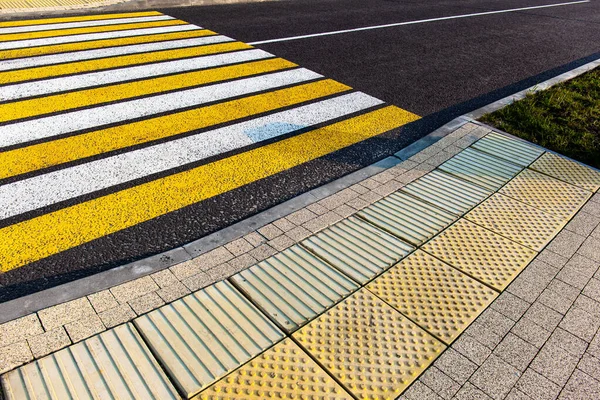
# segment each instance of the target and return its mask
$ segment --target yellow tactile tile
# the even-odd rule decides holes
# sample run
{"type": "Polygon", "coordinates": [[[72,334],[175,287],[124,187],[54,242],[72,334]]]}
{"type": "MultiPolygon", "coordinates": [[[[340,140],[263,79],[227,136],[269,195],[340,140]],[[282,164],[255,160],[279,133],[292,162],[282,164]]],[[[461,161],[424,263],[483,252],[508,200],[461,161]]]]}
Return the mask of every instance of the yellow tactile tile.
{"type": "Polygon", "coordinates": [[[467,220],[462,219],[423,246],[422,249],[486,284],[500,291],[507,287],[510,283],[528,264],[538,253],[520,244],[506,238],[467,220]]]}
{"type": "Polygon", "coordinates": [[[294,338],[349,391],[359,399],[394,399],[415,379],[422,373],[445,348],[443,344],[413,323],[364,288],[294,334],[294,338]]]}
{"type": "Polygon", "coordinates": [[[526,169],[518,175],[500,190],[501,193],[533,206],[542,210],[563,218],[568,219],[582,207],[593,193],[541,173],[526,169]]]}
{"type": "Polygon", "coordinates": [[[594,170],[588,167],[551,153],[546,153],[530,166],[531,168],[538,171],[562,180],[591,191],[597,191],[600,187],[600,172],[594,170]]]}
{"type": "Polygon", "coordinates": [[[379,277],[366,287],[401,312],[446,343],[452,343],[473,320],[494,300],[497,295],[495,291],[444,263],[421,250],[418,250],[379,277]]]}
{"type": "Polygon", "coordinates": [[[352,399],[350,395],[338,384],[299,347],[292,340],[288,338],[273,347],[199,394],[193,399],[220,400],[261,399],[321,399],[325,400],[352,399]]]}
{"type": "Polygon", "coordinates": [[[566,222],[563,218],[558,217],[504,195],[496,193],[466,215],[467,219],[537,251],[541,251],[546,244],[560,231],[566,222]]]}

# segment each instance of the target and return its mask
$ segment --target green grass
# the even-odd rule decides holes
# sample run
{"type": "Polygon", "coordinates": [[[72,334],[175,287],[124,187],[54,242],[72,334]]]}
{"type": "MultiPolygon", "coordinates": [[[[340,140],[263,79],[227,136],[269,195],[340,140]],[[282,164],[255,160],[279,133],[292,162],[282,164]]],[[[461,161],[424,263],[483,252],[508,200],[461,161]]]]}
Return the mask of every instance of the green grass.
{"type": "Polygon", "coordinates": [[[557,85],[547,90],[527,95],[527,97],[491,114],[483,115],[481,121],[517,136],[600,169],[600,67],[573,79],[557,85]]]}

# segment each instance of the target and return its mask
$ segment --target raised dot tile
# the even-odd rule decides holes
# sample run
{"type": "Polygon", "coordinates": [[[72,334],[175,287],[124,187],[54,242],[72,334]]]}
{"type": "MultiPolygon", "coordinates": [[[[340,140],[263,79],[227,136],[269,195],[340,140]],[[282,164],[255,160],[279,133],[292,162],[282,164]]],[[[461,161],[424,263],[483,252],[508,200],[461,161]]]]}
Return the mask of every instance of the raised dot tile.
{"type": "Polygon", "coordinates": [[[580,187],[592,191],[597,191],[600,187],[600,172],[582,164],[570,160],[552,153],[546,153],[530,166],[535,170],[580,187]]]}

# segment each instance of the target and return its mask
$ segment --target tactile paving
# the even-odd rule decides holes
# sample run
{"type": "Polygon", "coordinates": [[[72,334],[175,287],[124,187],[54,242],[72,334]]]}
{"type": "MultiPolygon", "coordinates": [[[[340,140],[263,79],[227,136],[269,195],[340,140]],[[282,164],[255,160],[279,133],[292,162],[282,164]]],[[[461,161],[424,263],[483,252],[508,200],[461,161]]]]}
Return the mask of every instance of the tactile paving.
{"type": "Polygon", "coordinates": [[[494,300],[497,295],[495,291],[444,263],[421,250],[418,250],[369,284],[367,288],[415,322],[447,344],[451,344],[481,312],[494,300]]]}
{"type": "Polygon", "coordinates": [[[182,393],[190,397],[244,363],[284,337],[283,333],[265,316],[248,301],[228,282],[222,281],[143,316],[134,321],[138,329],[182,393]]]}
{"type": "Polygon", "coordinates": [[[234,285],[247,295],[250,300],[260,308],[281,327],[288,332],[293,331],[314,318],[332,306],[358,287],[351,279],[299,245],[295,245],[230,278],[234,285]]]}
{"type": "Polygon", "coordinates": [[[564,181],[591,191],[597,191],[600,187],[600,172],[578,163],[552,153],[546,153],[530,166],[531,168],[538,171],[564,181]]]}
{"type": "Polygon", "coordinates": [[[301,243],[304,246],[359,283],[363,284],[401,259],[414,249],[412,246],[356,217],[350,217],[311,237],[301,243]]]}
{"type": "Polygon", "coordinates": [[[353,398],[296,344],[289,338],[281,342],[199,394],[194,400],[285,399],[349,400],[353,398]]]}
{"type": "Polygon", "coordinates": [[[394,399],[442,352],[445,346],[440,342],[364,288],[295,333],[294,338],[331,374],[350,392],[359,399],[394,399]]]}
{"type": "Polygon", "coordinates": [[[495,232],[540,252],[546,244],[557,234],[567,221],[561,218],[501,194],[496,193],[465,216],[468,219],[495,232]]]}
{"type": "Polygon", "coordinates": [[[565,219],[569,219],[573,215],[582,207],[592,194],[591,192],[541,173],[526,169],[519,174],[501,189],[499,192],[540,209],[565,219]]]}
{"type": "Polygon", "coordinates": [[[487,189],[493,191],[498,189],[519,172],[523,167],[471,148],[467,148],[439,166],[440,170],[449,173],[487,189]]]}
{"type": "Polygon", "coordinates": [[[358,215],[375,225],[391,233],[416,245],[419,245],[436,234],[457,218],[449,212],[431,205],[424,201],[410,195],[401,190],[390,195],[359,212],[358,215]]]}
{"type": "Polygon", "coordinates": [[[424,245],[422,249],[462,271],[498,290],[502,291],[529,263],[535,257],[537,253],[529,248],[497,234],[465,219],[462,219],[424,245]]]}
{"type": "Polygon", "coordinates": [[[124,324],[12,371],[2,376],[2,384],[7,400],[38,399],[53,399],[57,400],[72,399],[179,399],[179,396],[142,340],[131,324],[124,324]]]}
{"type": "Polygon", "coordinates": [[[503,159],[524,167],[528,166],[544,153],[544,150],[527,142],[494,132],[491,132],[483,138],[474,143],[471,147],[481,151],[503,159]]]}
{"type": "Polygon", "coordinates": [[[461,215],[479,203],[488,196],[492,192],[481,187],[438,170],[435,170],[404,187],[402,190],[416,197],[457,215],[461,215]]]}

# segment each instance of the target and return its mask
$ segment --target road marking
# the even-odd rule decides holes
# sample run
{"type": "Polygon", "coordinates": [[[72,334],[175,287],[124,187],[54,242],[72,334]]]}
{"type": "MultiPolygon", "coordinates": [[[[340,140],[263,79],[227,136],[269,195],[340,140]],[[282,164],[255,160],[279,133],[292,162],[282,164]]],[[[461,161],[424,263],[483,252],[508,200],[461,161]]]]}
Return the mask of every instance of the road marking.
{"type": "Polygon", "coordinates": [[[23,56],[27,56],[41,54],[47,54],[46,51],[53,52],[55,48],[61,48],[57,45],[69,43],[73,48],[67,49],[73,51],[83,49],[95,43],[94,41],[118,38],[127,38],[125,40],[133,40],[147,38],[154,38],[150,35],[202,30],[202,28],[194,25],[176,25],[164,27],[134,29],[112,32],[106,32],[87,34],[38,39],[31,39],[0,43],[0,58],[5,59],[9,57],[13,58],[23,56]]]}
{"type": "Polygon", "coordinates": [[[304,129],[383,104],[383,102],[363,93],[357,92],[284,111],[237,124],[114,156],[94,161],[8,184],[0,186],[0,219],[7,218],[46,206],[151,175],[237,149],[304,129]]]}
{"type": "Polygon", "coordinates": [[[164,61],[211,54],[252,48],[243,42],[231,42],[180,49],[175,49],[139,54],[128,55],[92,60],[80,61],[67,64],[44,66],[22,70],[17,70],[0,72],[0,84],[14,83],[63,75],[93,71],[142,64],[159,61],[164,61]]]}
{"type": "MultiPolygon", "coordinates": [[[[0,42],[6,42],[30,39],[50,38],[53,37],[76,35],[90,33],[116,31],[132,29],[179,25],[185,24],[186,22],[174,19],[164,21],[146,22],[114,25],[110,26],[106,26],[82,28],[78,28],[63,30],[53,30],[29,33],[21,33],[2,35],[0,38],[0,42]]],[[[5,47],[1,46],[0,48],[4,49],[5,47]]]]}
{"type": "Polygon", "coordinates": [[[68,91],[118,83],[133,80],[145,79],[158,76],[197,70],[231,64],[246,62],[273,57],[273,55],[262,50],[252,49],[221,54],[202,56],[179,60],[161,62],[139,66],[128,67],[110,70],[110,73],[103,71],[64,77],[58,77],[45,80],[3,86],[0,91],[0,101],[7,101],[68,91]]]}
{"type": "Polygon", "coordinates": [[[176,18],[164,15],[160,15],[156,16],[137,17],[129,18],[97,20],[78,22],[71,22],[51,24],[43,24],[31,26],[4,27],[0,27],[0,35],[18,33],[35,32],[53,30],[79,28],[98,26],[105,26],[122,24],[146,22],[169,20],[173,20],[176,18]]]}
{"type": "Polygon", "coordinates": [[[124,100],[147,95],[193,87],[230,79],[239,78],[280,70],[297,67],[294,63],[278,58],[269,59],[198,71],[184,73],[114,85],[32,99],[8,103],[0,104],[0,122],[4,122],[63,111],[81,107],[86,107],[118,100],[124,100]]]}
{"type": "Polygon", "coordinates": [[[197,38],[192,38],[126,46],[122,46],[91,50],[81,51],[74,53],[48,55],[12,60],[0,61],[0,71],[29,68],[48,65],[69,63],[86,60],[119,56],[124,55],[151,52],[172,49],[192,47],[234,41],[234,39],[221,35],[214,35],[197,38]]]}
{"type": "Polygon", "coordinates": [[[286,71],[271,73],[267,75],[249,78],[149,97],[77,111],[6,125],[0,127],[0,148],[64,134],[129,120],[145,117],[188,107],[196,106],[229,98],[322,78],[321,75],[303,68],[286,71]]]}
{"type": "Polygon", "coordinates": [[[15,224],[0,229],[0,269],[5,272],[101,237],[212,197],[315,159],[378,135],[419,118],[415,115],[392,105],[381,109],[348,119],[299,135],[254,149],[180,173],[152,181],[15,224]]]}
{"type": "Polygon", "coordinates": [[[213,105],[108,128],[0,153],[0,179],[88,157],[131,146],[188,132],[266,112],[346,91],[351,88],[331,80],[318,81],[247,97],[213,105]]]}
{"type": "Polygon", "coordinates": [[[164,15],[156,11],[145,11],[143,12],[125,13],[111,14],[89,15],[69,17],[53,18],[42,19],[22,20],[0,22],[0,27],[30,26],[34,25],[60,23],[67,22],[88,21],[108,19],[125,18],[164,15]]]}
{"type": "Polygon", "coordinates": [[[402,26],[441,21],[490,15],[530,10],[564,6],[587,3],[590,1],[588,0],[583,0],[579,1],[534,6],[508,9],[475,13],[418,20],[387,24],[363,27],[341,30],[318,33],[273,39],[251,42],[249,44],[254,45],[290,41],[318,37],[335,35],[356,32],[402,26]]]}

